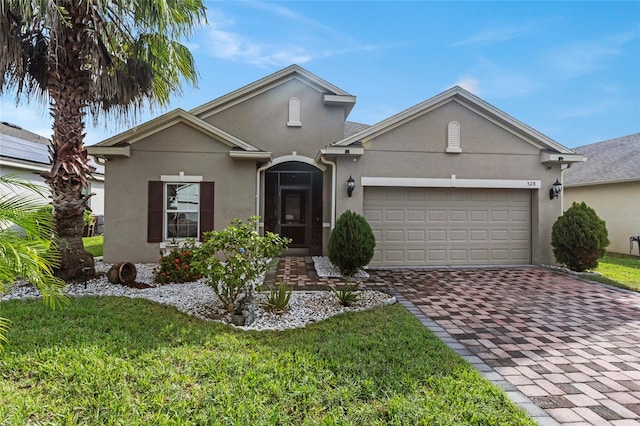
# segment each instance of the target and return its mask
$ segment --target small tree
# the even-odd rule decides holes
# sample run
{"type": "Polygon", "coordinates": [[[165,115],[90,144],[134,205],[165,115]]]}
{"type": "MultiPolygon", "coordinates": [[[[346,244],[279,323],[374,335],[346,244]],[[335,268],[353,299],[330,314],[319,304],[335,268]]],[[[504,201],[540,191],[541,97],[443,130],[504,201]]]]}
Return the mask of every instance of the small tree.
{"type": "Polygon", "coordinates": [[[598,261],[605,253],[605,248],[610,244],[605,221],[598,217],[594,209],[587,206],[584,202],[578,203],[574,202],[570,208],[554,223],[552,230],[552,244],[554,254],[558,262],[565,265],[572,270],[580,272],[597,267],[598,261]]]}
{"type": "MultiPolygon", "coordinates": [[[[50,208],[44,206],[45,197],[37,185],[21,180],[14,176],[0,176],[0,295],[18,279],[26,279],[41,291],[44,302],[52,307],[59,307],[68,301],[62,292],[65,282],[54,276],[53,269],[58,263],[57,251],[52,241],[53,235],[53,221],[50,208]]],[[[6,336],[9,324],[8,319],[0,318],[0,351],[7,341],[6,336]]]]}
{"type": "Polygon", "coordinates": [[[328,244],[328,252],[330,261],[339,268],[341,273],[346,276],[351,276],[361,268],[369,263],[373,256],[375,245],[375,238],[369,225],[364,217],[347,209],[340,217],[336,223],[336,225],[330,236],[328,244]]]}
{"type": "Polygon", "coordinates": [[[257,279],[269,269],[272,257],[278,256],[287,245],[288,239],[267,231],[263,237],[255,230],[259,217],[253,216],[245,223],[238,219],[233,220],[232,225],[221,231],[213,231],[205,233],[202,245],[197,251],[193,265],[205,278],[207,283],[213,290],[229,312],[242,308],[243,303],[251,303],[257,279]]]}

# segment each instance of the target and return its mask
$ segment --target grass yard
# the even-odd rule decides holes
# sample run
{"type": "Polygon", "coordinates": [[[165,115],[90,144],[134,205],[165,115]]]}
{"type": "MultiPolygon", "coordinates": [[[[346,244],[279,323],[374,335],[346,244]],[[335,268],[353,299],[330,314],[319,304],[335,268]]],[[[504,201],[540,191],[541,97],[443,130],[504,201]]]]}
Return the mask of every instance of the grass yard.
{"type": "Polygon", "coordinates": [[[595,272],[601,273],[602,277],[588,277],[591,279],[635,291],[640,292],[640,259],[636,256],[613,254],[606,254],[603,259],[599,261],[599,264],[595,272]]]}
{"type": "Polygon", "coordinates": [[[83,237],[83,244],[86,250],[90,253],[95,257],[103,255],[103,248],[104,236],[100,235],[99,236],[87,237],[83,237]]]}
{"type": "Polygon", "coordinates": [[[13,321],[9,336],[10,344],[0,356],[0,424],[124,424],[128,425],[199,424],[268,425],[277,424],[342,424],[535,425],[524,412],[509,401],[506,395],[450,350],[403,307],[398,305],[339,316],[303,329],[275,332],[241,332],[218,323],[201,321],[164,306],[141,299],[84,297],[74,300],[63,311],[51,311],[39,301],[11,301],[0,303],[0,315],[13,321]]]}

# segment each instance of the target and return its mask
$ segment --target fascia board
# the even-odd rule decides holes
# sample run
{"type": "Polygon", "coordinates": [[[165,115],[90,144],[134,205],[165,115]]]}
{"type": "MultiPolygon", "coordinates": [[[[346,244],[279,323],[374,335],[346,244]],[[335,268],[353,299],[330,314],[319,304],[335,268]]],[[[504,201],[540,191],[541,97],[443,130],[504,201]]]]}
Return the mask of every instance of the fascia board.
{"type": "Polygon", "coordinates": [[[130,145],[138,141],[179,123],[183,123],[214,138],[219,141],[232,148],[239,148],[250,151],[259,151],[257,148],[192,115],[181,109],[177,109],[166,114],[120,134],[93,146],[108,147],[124,142],[130,145]]]}
{"type": "Polygon", "coordinates": [[[258,80],[205,104],[190,110],[189,113],[202,118],[206,118],[269,90],[274,87],[289,81],[293,79],[297,79],[309,85],[322,93],[331,92],[339,96],[351,96],[348,93],[297,65],[292,65],[277,72],[258,80]]]}
{"type": "Polygon", "coordinates": [[[105,156],[119,156],[130,157],[130,145],[123,146],[107,147],[98,146],[95,145],[86,147],[87,153],[91,155],[100,157],[105,156]]]}
{"type": "MultiPolygon", "coordinates": [[[[7,167],[10,167],[23,170],[27,170],[35,172],[48,172],[52,169],[50,165],[36,164],[31,163],[31,164],[15,161],[0,158],[0,165],[7,167]]],[[[99,173],[94,173],[89,176],[89,180],[104,181],[104,175],[99,173]]]]}
{"type": "Polygon", "coordinates": [[[332,144],[338,146],[348,145],[354,142],[373,138],[389,131],[420,115],[424,114],[450,101],[456,101],[497,125],[521,138],[540,149],[550,148],[561,153],[574,154],[571,150],[556,142],[539,132],[507,114],[458,86],[453,87],[423,102],[405,110],[362,131],[332,144]]]}

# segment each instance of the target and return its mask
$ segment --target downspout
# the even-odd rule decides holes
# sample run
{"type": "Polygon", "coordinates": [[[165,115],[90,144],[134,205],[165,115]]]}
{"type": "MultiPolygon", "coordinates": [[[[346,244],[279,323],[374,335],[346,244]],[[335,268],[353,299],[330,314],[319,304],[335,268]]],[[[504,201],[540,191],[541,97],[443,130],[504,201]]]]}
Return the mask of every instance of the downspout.
{"type": "Polygon", "coordinates": [[[562,164],[560,167],[560,173],[561,171],[560,178],[560,182],[562,186],[563,190],[560,195],[561,211],[561,216],[564,212],[564,172],[572,166],[569,164],[562,164]]]}
{"type": "MultiPolygon", "coordinates": [[[[261,190],[260,181],[261,173],[270,167],[273,161],[269,161],[264,165],[258,168],[256,174],[256,196],[255,194],[256,202],[256,216],[260,216],[260,188],[261,190]]],[[[256,232],[260,233],[259,232],[261,223],[259,220],[256,226],[256,232]]],[[[264,225],[263,221],[262,223],[263,227],[264,225]]]]}
{"type": "Polygon", "coordinates": [[[332,177],[331,194],[332,206],[331,211],[331,215],[330,230],[333,230],[335,225],[336,207],[336,178],[337,180],[336,162],[328,160],[324,158],[323,154],[320,154],[320,159],[323,164],[331,165],[332,169],[332,177]]]}

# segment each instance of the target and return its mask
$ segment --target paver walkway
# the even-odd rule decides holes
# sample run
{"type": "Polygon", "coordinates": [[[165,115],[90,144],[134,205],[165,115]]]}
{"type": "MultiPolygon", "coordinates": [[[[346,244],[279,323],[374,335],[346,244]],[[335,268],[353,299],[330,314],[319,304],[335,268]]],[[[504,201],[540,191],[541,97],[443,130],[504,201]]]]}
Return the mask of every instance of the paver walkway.
{"type": "MultiPolygon", "coordinates": [[[[614,289],[543,268],[517,268],[393,270],[374,270],[364,285],[398,292],[464,347],[469,352],[489,366],[491,371],[482,372],[507,390],[514,388],[526,397],[519,403],[532,401],[559,423],[569,425],[587,424],[598,425],[640,425],[640,294],[614,289]]],[[[306,258],[282,258],[277,277],[300,288],[317,288],[339,280],[313,277],[313,264],[306,258]]],[[[543,416],[534,416],[541,424],[554,422],[543,416]]]]}

